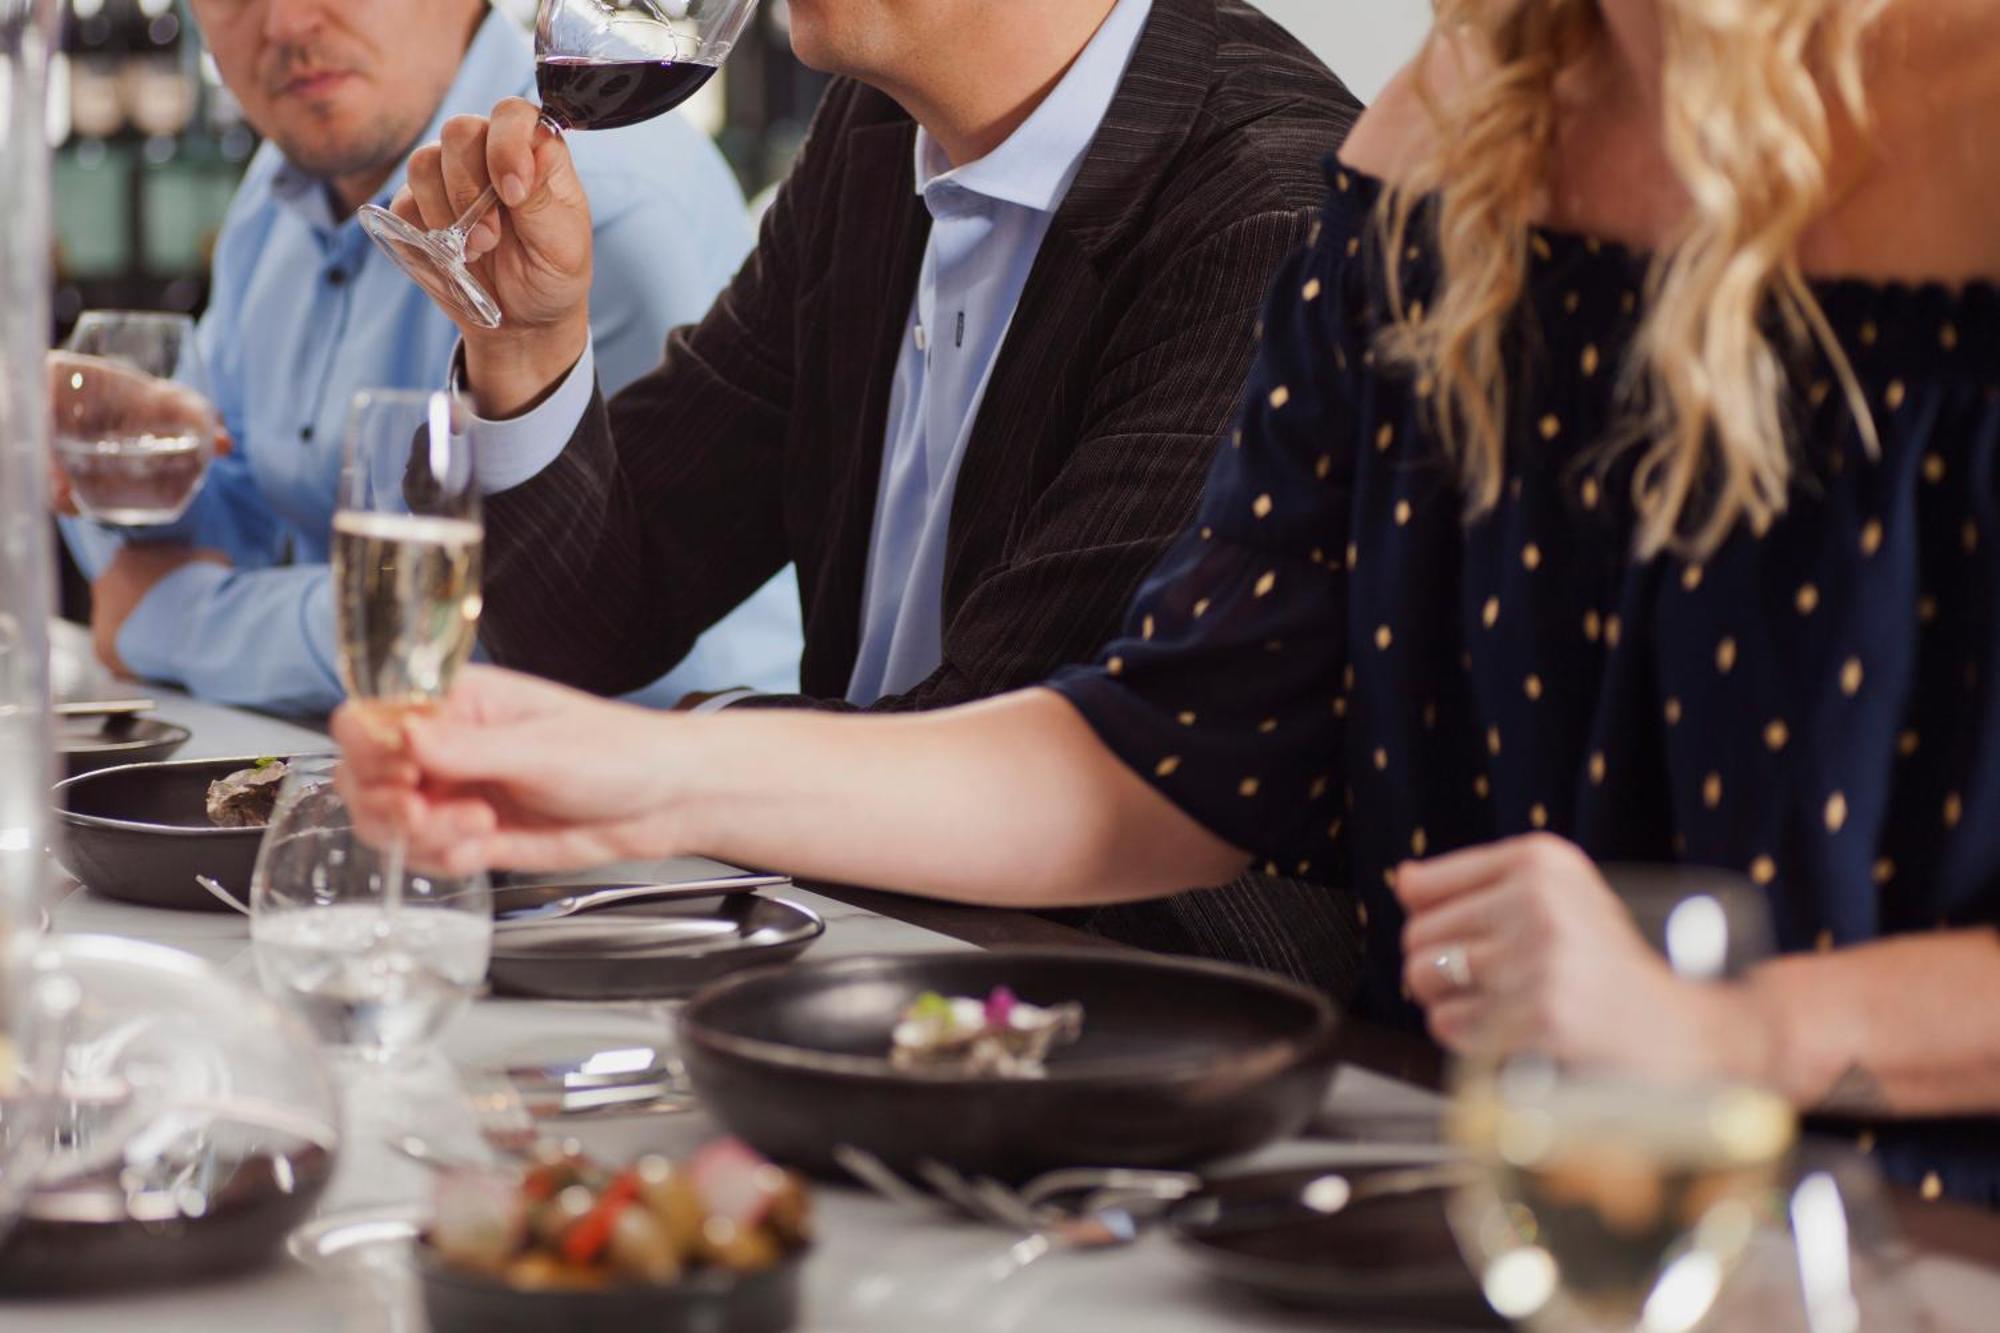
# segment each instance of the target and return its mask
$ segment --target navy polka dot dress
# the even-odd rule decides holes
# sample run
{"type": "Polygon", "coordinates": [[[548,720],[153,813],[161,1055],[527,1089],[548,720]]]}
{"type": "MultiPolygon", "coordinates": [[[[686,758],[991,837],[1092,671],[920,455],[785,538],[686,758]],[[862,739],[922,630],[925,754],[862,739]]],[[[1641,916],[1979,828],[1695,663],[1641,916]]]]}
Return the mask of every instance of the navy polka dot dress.
{"type": "MultiPolygon", "coordinates": [[[[1419,1021],[1399,992],[1401,914],[1384,880],[1397,862],[1543,828],[1571,839],[1601,861],[1683,862],[1739,870],[1767,892],[1782,948],[1825,949],[1894,934],[2000,922],[2000,296],[2000,288],[1815,283],[1873,415],[1881,451],[1872,455],[1830,367],[1800,365],[1791,410],[1801,451],[1789,511],[1762,533],[1739,530],[1705,561],[1635,560],[1629,454],[1606,472],[1592,465],[1617,417],[1616,381],[1639,316],[1646,260],[1615,245],[1551,231],[1534,235],[1527,309],[1518,332],[1506,476],[1498,510],[1468,525],[1453,474],[1407,376],[1376,369],[1372,341],[1386,322],[1385,284],[1372,215],[1381,184],[1336,164],[1322,230],[1279,276],[1239,426],[1220,446],[1197,523],[1156,570],[1102,661],[1054,682],[1124,761],[1205,826],[1280,874],[1354,886],[1370,955],[1359,1008],[1387,1022],[1419,1021]]],[[[2000,1119],[1879,1126],[1862,1136],[1893,1174],[1925,1188],[2000,1205],[2000,1119]]],[[[1408,299],[1423,300],[1436,277],[1420,244],[1400,258],[1408,299]]]]}

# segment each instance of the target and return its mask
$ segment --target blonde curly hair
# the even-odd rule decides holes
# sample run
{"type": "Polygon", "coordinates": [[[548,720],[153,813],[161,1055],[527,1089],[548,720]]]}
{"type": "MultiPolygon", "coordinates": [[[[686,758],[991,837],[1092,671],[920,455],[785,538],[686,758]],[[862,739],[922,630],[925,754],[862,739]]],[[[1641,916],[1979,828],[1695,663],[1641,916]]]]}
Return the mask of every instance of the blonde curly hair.
{"type": "MultiPolygon", "coordinates": [[[[1862,38],[1889,0],[1661,0],[1663,146],[1690,203],[1686,219],[1651,264],[1646,309],[1620,384],[1626,417],[1602,458],[1624,447],[1641,450],[1633,477],[1639,554],[1709,552],[1742,522],[1761,532],[1785,507],[1793,465],[1787,421],[1787,353],[1812,343],[1829,357],[1872,449],[1873,425],[1845,357],[1795,259],[1798,240],[1829,205],[1835,117],[1863,124],[1862,38]]],[[[1382,339],[1382,354],[1410,371],[1422,386],[1475,517],[1499,501],[1509,411],[1504,336],[1527,288],[1532,212],[1542,195],[1558,133],[1557,79],[1601,48],[1607,34],[1599,0],[1436,0],[1437,20],[1418,70],[1449,57],[1448,42],[1479,72],[1445,104],[1419,74],[1418,92],[1436,126],[1430,147],[1384,196],[1379,218],[1387,256],[1402,255],[1418,201],[1433,194],[1440,281],[1429,305],[1405,300],[1398,263],[1389,263],[1392,324],[1382,339]]]]}

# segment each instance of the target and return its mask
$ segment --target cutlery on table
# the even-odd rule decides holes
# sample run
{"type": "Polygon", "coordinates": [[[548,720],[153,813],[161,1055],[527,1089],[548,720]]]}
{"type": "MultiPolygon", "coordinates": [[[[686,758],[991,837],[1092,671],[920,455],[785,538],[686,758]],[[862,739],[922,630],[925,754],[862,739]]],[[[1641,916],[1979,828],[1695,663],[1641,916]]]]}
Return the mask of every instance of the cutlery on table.
{"type": "Polygon", "coordinates": [[[1218,1198],[1196,1200],[1182,1216],[1185,1221],[1210,1235],[1261,1229],[1274,1225],[1333,1216],[1360,1202],[1456,1187],[1476,1178],[1477,1167],[1462,1161],[1408,1168],[1348,1173],[1333,1169],[1306,1182],[1288,1202],[1232,1208],[1218,1198]]]}
{"type": "Polygon", "coordinates": [[[664,884],[628,884],[591,887],[532,906],[496,912],[495,927],[502,931],[559,920],[590,911],[621,905],[713,896],[720,893],[791,884],[789,877],[778,875],[740,875],[712,879],[664,884]]]}
{"type": "Polygon", "coordinates": [[[117,700],[56,702],[51,709],[57,717],[128,717],[154,710],[157,704],[154,700],[142,698],[117,700]]]}
{"type": "Polygon", "coordinates": [[[249,906],[238,898],[229,890],[212,877],[205,875],[196,875],[194,878],[200,887],[231,908],[247,917],[252,914],[249,906]]]}

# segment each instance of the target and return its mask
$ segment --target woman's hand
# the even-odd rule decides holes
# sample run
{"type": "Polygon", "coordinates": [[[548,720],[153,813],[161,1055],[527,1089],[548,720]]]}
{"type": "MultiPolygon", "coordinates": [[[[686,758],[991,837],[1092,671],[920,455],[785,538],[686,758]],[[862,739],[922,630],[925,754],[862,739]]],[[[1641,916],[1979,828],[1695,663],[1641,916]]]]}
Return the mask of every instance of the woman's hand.
{"type": "Polygon", "coordinates": [[[488,667],[470,666],[439,710],[389,720],[365,703],[348,702],[334,715],[332,731],[344,754],[337,781],[364,837],[379,843],[398,833],[406,836],[413,864],[461,875],[496,866],[525,870],[573,870],[620,859],[673,855],[681,850],[673,825],[673,744],[665,733],[679,718],[607,701],[540,680],[488,667]]]}
{"type": "Polygon", "coordinates": [[[1439,1042],[1456,1052],[1495,1056],[1533,1052],[1582,1063],[1631,1069],[1663,1078],[1763,1076],[1766,1025],[1742,987],[1680,979],[1645,941],[1593,862],[1574,845],[1551,835],[1537,834],[1484,845],[1398,868],[1395,889],[1409,917],[1403,936],[1405,980],[1439,1042]]]}

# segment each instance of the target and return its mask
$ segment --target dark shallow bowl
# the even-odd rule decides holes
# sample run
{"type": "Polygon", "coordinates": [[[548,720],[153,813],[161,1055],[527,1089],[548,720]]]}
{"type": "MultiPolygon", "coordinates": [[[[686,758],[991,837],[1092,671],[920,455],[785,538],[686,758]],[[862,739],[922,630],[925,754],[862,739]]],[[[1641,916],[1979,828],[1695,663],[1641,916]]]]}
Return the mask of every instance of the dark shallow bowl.
{"type": "Polygon", "coordinates": [[[676,1333],[784,1333],[796,1324],[800,1301],[800,1274],[809,1250],[795,1253],[769,1269],[744,1275],[705,1272],[671,1285],[632,1283],[589,1289],[527,1290],[444,1264],[425,1242],[413,1243],[431,1333],[676,1333]]]}
{"type": "MultiPolygon", "coordinates": [[[[723,977],[751,968],[790,961],[824,935],[825,925],[815,913],[788,901],[745,893],[720,893],[629,907],[588,912],[537,928],[531,940],[498,928],[494,936],[487,978],[497,993],[536,998],[599,1001],[682,997],[723,977]]],[[[576,885],[537,888],[535,895],[545,900],[579,891],[576,885]]],[[[496,905],[520,906],[521,890],[496,891],[496,905]]]]}
{"type": "MultiPolygon", "coordinates": [[[[1374,1327],[1444,1324],[1460,1327],[1505,1327],[1483,1300],[1477,1281],[1462,1259],[1449,1226],[1444,1189],[1358,1200],[1332,1216],[1318,1214],[1295,1204],[1307,1184],[1328,1168],[1277,1171],[1214,1179],[1170,1214],[1167,1227],[1183,1250],[1207,1272],[1231,1286],[1290,1307],[1339,1313],[1374,1327]]],[[[1360,1190],[1372,1173],[1404,1167],[1335,1167],[1360,1190]]]]}
{"type": "Polygon", "coordinates": [[[203,1216],[141,1222],[124,1214],[124,1195],[114,1180],[39,1194],[0,1247],[0,1295],[97,1295],[118,1291],[165,1287],[247,1272],[270,1264],[282,1250],[288,1232],[311,1212],[332,1175],[333,1153],[313,1147],[288,1154],[282,1169],[262,1155],[234,1164],[203,1216]]]}
{"type": "Polygon", "coordinates": [[[123,715],[66,717],[57,719],[57,742],[68,778],[110,767],[169,759],[192,735],[186,727],[155,718],[123,715]]]}
{"type": "Polygon", "coordinates": [[[207,911],[229,910],[196,882],[195,875],[207,875],[246,901],[263,828],[215,828],[206,817],[206,793],[210,782],[255,763],[256,756],[123,765],[62,781],[54,788],[63,842],[57,851],[66,867],[91,890],[112,898],[148,906],[207,911]]]}
{"type": "Polygon", "coordinates": [[[835,1179],[834,1146],[852,1144],[907,1172],[926,1158],[1010,1181],[1062,1166],[1180,1167],[1249,1151],[1300,1130],[1322,1102],[1334,1067],[1335,1009],[1323,995],[1269,974],[1222,964],[1097,950],[969,952],[839,959],[743,974],[701,992],[680,1016],[683,1056],[699,1095],[719,1120],[769,1158],[835,1179]],[[1037,1005],[1077,1000],[1085,1009],[1082,1038],[1053,1056],[1042,1079],[973,1078],[896,1070],[887,1059],[893,1025],[920,993],[982,997],[1001,984],[1037,1005]]]}

